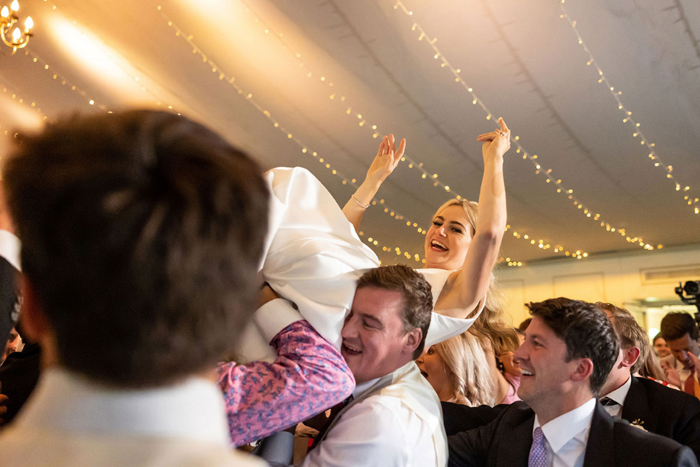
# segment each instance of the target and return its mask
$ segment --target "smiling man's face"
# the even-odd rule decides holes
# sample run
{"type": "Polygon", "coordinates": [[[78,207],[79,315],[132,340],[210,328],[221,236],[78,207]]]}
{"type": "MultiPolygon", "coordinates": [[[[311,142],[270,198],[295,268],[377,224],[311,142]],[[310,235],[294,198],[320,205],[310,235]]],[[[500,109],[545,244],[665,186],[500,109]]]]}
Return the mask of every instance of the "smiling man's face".
{"type": "Polygon", "coordinates": [[[356,292],[351,311],[346,320],[341,334],[342,338],[341,352],[352,372],[357,383],[360,384],[389,374],[410,361],[415,346],[411,347],[407,342],[408,336],[404,331],[401,316],[404,305],[404,300],[400,292],[387,290],[376,287],[361,287],[356,292]]]}
{"type": "Polygon", "coordinates": [[[567,350],[566,344],[540,317],[535,316],[525,332],[525,341],[516,351],[514,355],[519,361],[522,374],[518,391],[519,397],[536,411],[538,406],[547,404],[553,400],[559,399],[561,395],[568,391],[571,385],[571,376],[576,369],[577,364],[576,359],[566,362],[567,350]]]}

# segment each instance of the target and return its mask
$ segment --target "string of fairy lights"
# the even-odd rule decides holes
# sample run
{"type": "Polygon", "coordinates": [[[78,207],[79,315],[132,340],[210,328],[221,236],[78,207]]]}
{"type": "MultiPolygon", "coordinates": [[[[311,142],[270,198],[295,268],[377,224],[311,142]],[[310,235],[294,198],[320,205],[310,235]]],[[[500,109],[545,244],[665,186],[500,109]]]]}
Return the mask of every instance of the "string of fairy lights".
{"type": "MultiPolygon", "coordinates": [[[[521,154],[524,160],[528,160],[535,166],[535,174],[544,177],[546,183],[552,184],[555,188],[557,193],[566,196],[579,211],[588,218],[598,222],[606,231],[619,234],[629,243],[636,244],[646,250],[653,250],[662,246],[661,244],[655,247],[648,243],[638,236],[628,235],[626,229],[617,227],[603,219],[601,214],[590,209],[575,196],[572,189],[568,188],[563,184],[561,179],[555,177],[552,173],[552,169],[544,167],[538,159],[538,155],[528,152],[520,142],[519,136],[515,136],[510,139],[516,147],[516,153],[521,154]]],[[[486,120],[492,120],[493,114],[463,77],[460,69],[452,65],[440,49],[436,46],[437,38],[429,36],[426,31],[413,17],[411,30],[419,33],[418,40],[427,43],[434,59],[439,62],[441,67],[450,71],[454,77],[455,82],[471,96],[473,105],[478,105],[486,114],[486,120]]],[[[414,17],[414,13],[400,0],[395,0],[394,10],[400,10],[408,16],[414,17]]],[[[582,253],[575,253],[574,258],[585,257],[582,253]]]]}
{"type": "MultiPolygon", "coordinates": [[[[51,65],[33,52],[28,51],[24,52],[31,57],[33,62],[37,63],[41,66],[48,72],[53,75],[53,79],[61,83],[62,86],[66,86],[71,90],[83,97],[90,106],[94,106],[108,113],[113,113],[106,105],[96,103],[95,99],[89,97],[88,93],[68,81],[65,76],[57,72],[55,65],[51,65]]],[[[117,67],[145,93],[149,95],[155,102],[156,106],[166,108],[176,114],[181,115],[171,104],[163,101],[153,89],[145,84],[142,77],[123,66],[118,61],[110,59],[110,61],[117,67]]],[[[97,41],[91,41],[105,56],[109,57],[110,55],[103,45],[97,41]]],[[[42,0],[46,3],[55,11],[59,9],[51,0],[42,0]]],[[[73,20],[72,24],[77,26],[77,21],[73,20]]],[[[80,35],[84,34],[79,30],[80,35]]]]}
{"type": "Polygon", "coordinates": [[[623,115],[623,123],[629,124],[632,128],[631,134],[633,138],[639,138],[640,144],[646,148],[648,155],[648,159],[653,165],[661,170],[666,178],[673,182],[676,191],[685,193],[683,201],[693,208],[695,214],[700,214],[700,198],[692,198],[688,193],[691,188],[687,185],[683,186],[680,182],[673,174],[673,166],[665,163],[661,158],[655,149],[655,143],[650,142],[640,128],[640,122],[634,119],[631,112],[624,104],[621,98],[622,92],[614,87],[609,80],[589,49],[581,35],[577,27],[577,21],[572,18],[565,7],[565,0],[560,0],[559,4],[562,12],[560,17],[567,20],[573,31],[577,39],[579,45],[581,46],[588,57],[586,64],[595,68],[597,72],[597,79],[598,83],[605,84],[606,88],[614,98],[618,109],[623,115]]]}
{"type": "Polygon", "coordinates": [[[38,67],[48,73],[56,82],[81,96],[88,105],[93,106],[104,111],[110,111],[104,104],[99,104],[87,94],[88,93],[71,82],[62,74],[57,71],[55,67],[49,65],[46,61],[30,50],[26,50],[24,55],[29,57],[33,63],[36,63],[38,67]]]}
{"type": "MultiPolygon", "coordinates": [[[[165,15],[160,6],[157,7],[170,27],[174,27],[176,36],[183,38],[202,59],[203,63],[212,67],[212,73],[230,86],[268,119],[272,125],[300,147],[302,153],[311,155],[345,185],[357,186],[356,179],[347,177],[332,166],[330,162],[321,157],[307,145],[285,127],[236,82],[234,78],[223,72],[197,45],[191,37],[187,35],[165,15]]],[[[601,219],[601,215],[591,211],[573,196],[573,191],[565,187],[551,173],[553,169],[545,169],[537,160],[539,156],[529,154],[518,141],[519,137],[515,136],[513,140],[519,154],[523,153],[523,159],[530,160],[536,168],[536,174],[544,176],[547,183],[553,183],[559,193],[566,195],[583,214],[601,224],[608,231],[618,233],[630,242],[636,243],[648,250],[652,250],[656,247],[644,243],[641,238],[627,236],[625,229],[619,229],[601,219]]],[[[441,67],[449,69],[455,76],[455,81],[471,94],[474,105],[479,105],[486,114],[487,120],[491,120],[494,116],[469,85],[462,79],[461,70],[453,67],[435,45],[437,38],[431,38],[419,24],[414,22],[411,29],[420,33],[419,40],[429,43],[434,53],[434,59],[439,61],[441,67]]],[[[87,93],[73,85],[41,58],[30,52],[25,52],[33,61],[44,68],[58,82],[87,99],[88,104],[109,112],[104,104],[96,104],[95,100],[88,98],[87,93]]],[[[440,180],[438,175],[427,170],[422,162],[417,162],[405,155],[402,160],[408,163],[409,168],[418,170],[422,178],[459,199],[463,198],[460,194],[440,180]]],[[[345,113],[357,118],[357,124],[370,130],[374,139],[380,135],[376,124],[372,124],[368,117],[350,107],[347,97],[335,92],[329,95],[330,99],[346,104],[345,113]]],[[[383,211],[395,219],[405,222],[407,226],[415,229],[425,236],[426,230],[390,208],[383,199],[373,199],[371,204],[383,206],[383,211]]],[[[642,137],[642,145],[647,145],[651,152],[650,159],[667,171],[668,178],[676,183],[676,191],[680,191],[680,185],[672,175],[673,168],[662,163],[653,149],[654,145],[645,138],[640,130],[634,134],[642,137]]],[[[542,249],[548,249],[552,246],[540,239],[539,242],[525,234],[519,233],[509,225],[505,231],[511,231],[514,238],[524,240],[533,245],[542,249]]],[[[295,54],[300,63],[300,68],[306,67],[308,78],[316,78],[333,89],[334,84],[327,76],[313,72],[303,60],[299,54],[295,54]]],[[[397,255],[404,256],[409,259],[425,262],[419,255],[403,251],[399,248],[382,245],[382,251],[395,251],[397,255]]],[[[142,89],[154,98],[159,106],[163,104],[158,96],[140,81],[139,77],[122,68],[142,89]]],[[[573,252],[566,250],[562,247],[555,246],[553,251],[580,259],[587,257],[587,253],[579,251],[573,252]]],[[[631,122],[638,130],[639,124],[634,121],[619,99],[619,94],[613,94],[631,122]]],[[[413,16],[413,12],[409,11],[401,0],[396,0],[395,9],[401,8],[407,15],[413,16]]],[[[373,246],[380,246],[380,242],[372,237],[365,237],[363,232],[359,233],[373,246]]],[[[35,107],[36,103],[25,104],[25,100],[12,93],[12,98],[23,104],[35,107]]],[[[507,257],[501,259],[513,266],[521,266],[522,262],[514,261],[507,257]]],[[[272,31],[277,38],[283,40],[283,34],[275,34],[264,21],[265,33],[272,31]]],[[[698,213],[697,198],[693,201],[686,196],[689,205],[695,205],[695,212],[698,213]]],[[[568,20],[577,33],[575,21],[568,20]]],[[[258,16],[251,12],[256,18],[256,22],[261,21],[258,16]]],[[[164,103],[170,110],[174,110],[172,106],[164,103]]],[[[600,77],[605,78],[599,67],[600,77]]],[[[284,41],[291,53],[292,48],[284,41]]],[[[686,186],[683,191],[689,191],[690,187],[686,186]]],[[[607,79],[600,81],[608,84],[607,79]]],[[[591,63],[595,63],[591,54],[591,63]]],[[[587,52],[587,48],[582,44],[587,52]]],[[[8,92],[6,87],[4,92],[8,92]]]]}
{"type": "MultiPolygon", "coordinates": [[[[257,13],[246,0],[241,1],[246,6],[246,10],[260,26],[264,33],[279,40],[283,46],[296,60],[300,68],[307,78],[315,79],[329,87],[329,98],[343,104],[339,109],[347,115],[357,118],[359,126],[370,129],[371,138],[377,138],[380,133],[377,125],[372,123],[369,118],[356,110],[351,106],[348,98],[336,88],[332,79],[325,73],[319,73],[305,61],[301,53],[297,52],[285,38],[284,34],[278,32],[257,13]]],[[[421,178],[428,181],[434,186],[439,187],[459,199],[465,199],[462,195],[442,182],[436,174],[428,171],[422,162],[417,162],[407,155],[403,155],[402,162],[407,162],[408,169],[417,169],[420,173],[421,178]]],[[[551,245],[540,240],[539,245],[533,240],[526,242],[542,249],[550,249],[551,245]]],[[[500,262],[507,263],[511,266],[522,266],[522,262],[512,261],[508,258],[503,257],[500,262]]],[[[412,225],[420,234],[424,235],[428,232],[416,223],[410,224],[407,221],[407,225],[412,225]]],[[[554,251],[564,253],[564,247],[557,247],[554,251]]],[[[516,232],[514,237],[519,239],[524,237],[516,232]]],[[[389,212],[389,208],[384,207],[384,213],[389,212]]],[[[524,239],[530,238],[526,234],[524,239]]],[[[508,225],[506,231],[510,229],[508,225]]]]}
{"type": "MultiPolygon", "coordinates": [[[[212,73],[220,81],[231,87],[251,105],[263,115],[272,125],[300,148],[301,153],[309,155],[315,159],[344,185],[348,185],[358,188],[357,179],[349,177],[338,170],[325,158],[303,141],[288,128],[284,125],[268,110],[264,107],[254,98],[252,93],[248,92],[236,82],[236,78],[227,73],[206,53],[197,45],[192,36],[187,34],[167,16],[159,4],[157,8],[167,25],[175,30],[175,35],[183,39],[192,48],[192,53],[201,57],[202,63],[210,67],[212,73]]],[[[425,263],[425,259],[418,254],[404,251],[399,247],[394,247],[382,244],[375,238],[365,235],[364,230],[358,233],[371,245],[379,247],[385,252],[393,252],[410,260],[425,263]]],[[[424,229],[387,205],[384,199],[375,198],[370,202],[374,206],[378,205],[383,206],[383,212],[403,223],[408,227],[417,228],[422,233],[424,229]]]]}
{"type": "MultiPolygon", "coordinates": [[[[337,90],[332,79],[326,74],[315,71],[303,58],[302,54],[296,51],[285,38],[283,34],[279,33],[256,12],[246,0],[241,0],[246,6],[246,10],[267,34],[278,39],[286,50],[295,58],[299,65],[308,78],[315,79],[329,87],[329,98],[344,103],[343,111],[348,115],[357,117],[360,127],[366,126],[372,130],[372,137],[376,138],[379,134],[376,124],[367,125],[368,119],[364,114],[354,109],[347,100],[346,96],[337,90]]],[[[418,163],[405,154],[401,161],[408,162],[408,169],[418,169],[421,173],[421,178],[431,182],[434,186],[442,189],[459,199],[463,199],[463,196],[441,181],[436,174],[427,170],[422,162],[418,163]]],[[[523,239],[529,244],[544,250],[550,249],[552,245],[541,240],[537,241],[524,234],[513,231],[513,237],[517,239],[523,239]]],[[[554,246],[554,252],[580,259],[585,258],[588,254],[579,250],[570,251],[561,246],[554,246]]],[[[474,103],[480,105],[487,113],[487,119],[491,120],[491,113],[476,95],[474,103]]],[[[501,257],[501,261],[510,265],[522,265],[522,262],[512,261],[508,258],[501,257]]],[[[421,34],[420,40],[427,36],[419,25],[414,25],[413,30],[420,30],[421,34]]],[[[443,58],[442,67],[450,66],[449,62],[443,58]]],[[[439,58],[443,55],[437,50],[434,57],[439,58]]],[[[637,238],[631,238],[627,241],[635,241],[642,240],[637,238]]],[[[506,231],[511,230],[511,226],[507,225],[506,231]]],[[[575,204],[580,205],[579,200],[574,200],[575,204]]],[[[615,227],[611,225],[610,230],[615,231],[615,227]]],[[[428,39],[432,44],[436,39],[428,39]]],[[[471,93],[474,89],[468,88],[471,93]]],[[[461,69],[454,70],[459,73],[461,69]]],[[[425,235],[425,229],[421,232],[425,235]]],[[[463,85],[468,86],[462,81],[463,85]]]]}
{"type": "Polygon", "coordinates": [[[0,86],[2,86],[2,92],[16,102],[21,105],[26,106],[37,113],[46,121],[48,118],[42,111],[35,101],[30,100],[23,97],[15,90],[13,90],[13,86],[10,85],[1,78],[0,79],[0,86]]]}

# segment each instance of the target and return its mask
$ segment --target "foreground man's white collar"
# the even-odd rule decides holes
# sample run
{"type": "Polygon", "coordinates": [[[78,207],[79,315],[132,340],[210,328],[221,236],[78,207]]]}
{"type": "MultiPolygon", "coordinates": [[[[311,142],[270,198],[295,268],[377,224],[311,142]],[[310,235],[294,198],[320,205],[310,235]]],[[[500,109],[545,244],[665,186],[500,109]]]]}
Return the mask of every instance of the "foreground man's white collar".
{"type": "Polygon", "coordinates": [[[58,368],[49,368],[42,374],[38,387],[17,421],[18,426],[91,434],[166,437],[176,437],[229,446],[230,442],[222,394],[215,384],[205,379],[193,377],[176,385],[160,388],[137,390],[120,390],[102,386],[74,373],[58,368]]]}

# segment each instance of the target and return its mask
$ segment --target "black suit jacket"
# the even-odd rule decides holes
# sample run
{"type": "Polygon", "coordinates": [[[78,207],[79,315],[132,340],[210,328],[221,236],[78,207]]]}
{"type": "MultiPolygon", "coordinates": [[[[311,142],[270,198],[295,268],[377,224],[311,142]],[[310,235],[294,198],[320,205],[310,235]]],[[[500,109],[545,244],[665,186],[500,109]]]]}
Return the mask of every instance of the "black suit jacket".
{"type": "Polygon", "coordinates": [[[632,377],[630,388],[623,405],[622,418],[630,422],[640,420],[647,431],[671,438],[680,443],[689,446],[694,452],[696,457],[700,458],[700,400],[693,396],[677,390],[669,388],[649,379],[632,377]]]}
{"type": "Polygon", "coordinates": [[[501,404],[494,407],[484,405],[477,407],[470,407],[465,405],[447,402],[441,402],[444,425],[447,437],[461,432],[471,430],[488,424],[497,418],[501,412],[510,406],[510,404],[501,404]]]}
{"type": "MultiPolygon", "coordinates": [[[[584,458],[584,467],[648,467],[675,466],[692,467],[698,465],[693,452],[687,447],[681,445],[671,439],[652,434],[631,426],[626,422],[613,420],[600,404],[596,404],[584,458]]],[[[448,437],[449,451],[449,466],[526,467],[532,442],[532,432],[535,414],[527,405],[521,402],[516,402],[502,412],[497,419],[488,425],[480,428],[448,437]]]]}
{"type": "Polygon", "coordinates": [[[11,318],[12,313],[15,308],[17,301],[17,286],[16,282],[18,271],[4,258],[0,255],[0,343],[2,343],[0,352],[4,352],[5,346],[11,331],[14,324],[11,318]]]}

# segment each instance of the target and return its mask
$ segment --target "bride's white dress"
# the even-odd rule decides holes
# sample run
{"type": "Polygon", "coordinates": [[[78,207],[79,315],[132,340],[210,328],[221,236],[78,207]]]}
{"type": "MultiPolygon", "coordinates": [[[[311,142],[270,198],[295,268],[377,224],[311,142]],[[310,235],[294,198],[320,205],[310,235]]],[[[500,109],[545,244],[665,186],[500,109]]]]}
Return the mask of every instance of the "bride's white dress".
{"type": "MultiPolygon", "coordinates": [[[[261,269],[264,278],[278,294],[297,305],[299,313],[326,339],[339,348],[341,340],[340,335],[345,317],[351,306],[356,286],[356,281],[366,270],[379,266],[378,258],[372,250],[360,240],[353,227],[329,192],[307,169],[297,168],[274,168],[265,174],[271,193],[270,222],[261,269]]],[[[276,322],[266,306],[266,314],[256,313],[239,346],[239,351],[247,360],[275,358],[268,344],[270,339],[294,318],[276,322]]],[[[475,319],[456,319],[433,313],[425,347],[462,333],[471,326],[475,319]]],[[[432,286],[434,305],[451,271],[438,269],[418,269],[432,286]]],[[[290,311],[283,309],[278,312],[282,315],[290,311]]]]}

